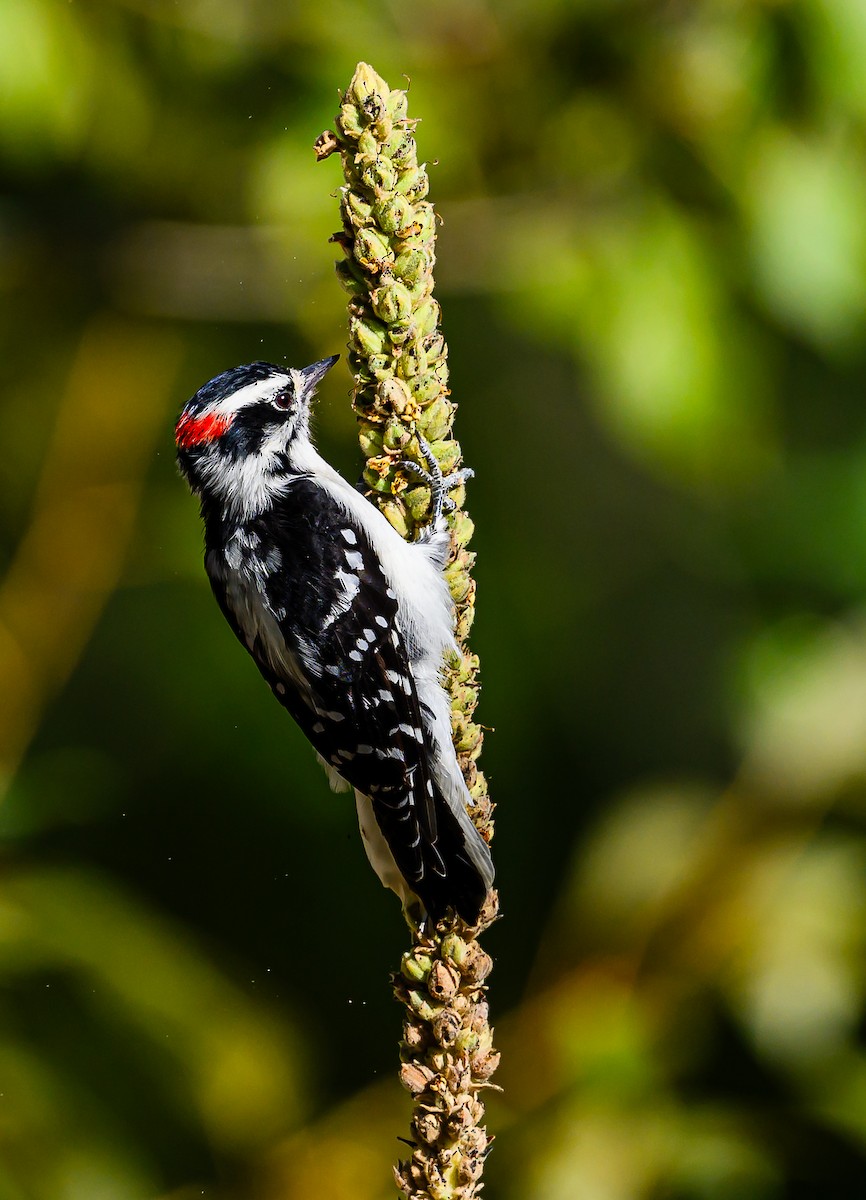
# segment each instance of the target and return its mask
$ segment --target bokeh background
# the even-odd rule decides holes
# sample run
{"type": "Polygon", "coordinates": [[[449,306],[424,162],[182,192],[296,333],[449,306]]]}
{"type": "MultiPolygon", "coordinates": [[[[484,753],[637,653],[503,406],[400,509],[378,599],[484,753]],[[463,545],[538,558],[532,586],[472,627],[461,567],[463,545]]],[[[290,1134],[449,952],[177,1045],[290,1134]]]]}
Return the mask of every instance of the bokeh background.
{"type": "MultiPolygon", "coordinates": [[[[0,517],[0,1195],[3,1200],[381,1200],[409,1108],[395,1076],[399,1013],[386,983],[407,941],[397,905],[369,872],[346,799],[330,795],[308,749],[225,627],[204,581],[197,511],[173,468],[172,425],[183,400],[219,370],[260,357],[302,365],[344,347],[345,303],[333,273],[338,163],[314,164],[312,148],[360,58],[397,86],[405,73],[441,218],[438,277],[475,519],[479,601],[474,646],[482,655],[487,769],[499,807],[496,846],[504,916],[486,942],[498,961],[490,990],[503,1060],[489,1114],[497,1136],[485,1194],[505,1200],[838,1200],[866,1195],[866,152],[866,9],[860,0],[447,0],[434,4],[338,0],[3,0],[0,10],[0,258],[2,263],[0,517]]],[[[318,409],[320,445],[351,479],[360,469],[344,363],[328,377],[318,409]]]]}

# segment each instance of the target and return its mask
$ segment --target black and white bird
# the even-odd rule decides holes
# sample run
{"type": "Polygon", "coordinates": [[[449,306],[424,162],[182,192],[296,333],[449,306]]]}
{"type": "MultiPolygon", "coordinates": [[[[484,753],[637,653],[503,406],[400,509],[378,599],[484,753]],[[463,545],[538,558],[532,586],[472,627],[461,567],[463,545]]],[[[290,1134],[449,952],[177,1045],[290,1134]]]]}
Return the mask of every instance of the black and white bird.
{"type": "Polygon", "coordinates": [[[205,567],[220,608],[276,696],[312,743],[336,790],[354,789],[360,826],[367,854],[382,883],[400,895],[405,911],[437,920],[451,907],[470,924],[476,922],[494,876],[490,850],[468,816],[469,795],[452,744],[449,703],[440,681],[444,654],[454,646],[452,604],[443,573],[450,538],[441,513],[448,485],[425,446],[434,498],[434,522],[415,543],[406,542],[374,506],[319,455],[310,438],[310,401],[336,355],[297,371],[260,361],[228,370],[201,387],[186,405],[175,428],[179,467],[200,501],[205,533],[205,567]]]}

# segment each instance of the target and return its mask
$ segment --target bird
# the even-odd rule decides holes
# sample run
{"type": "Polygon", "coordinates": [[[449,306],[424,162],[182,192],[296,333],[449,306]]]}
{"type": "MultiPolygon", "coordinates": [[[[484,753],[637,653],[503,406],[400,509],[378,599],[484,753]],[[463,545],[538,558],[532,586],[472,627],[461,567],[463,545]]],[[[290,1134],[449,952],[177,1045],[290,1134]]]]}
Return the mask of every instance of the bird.
{"type": "Polygon", "coordinates": [[[420,927],[440,920],[451,910],[470,925],[477,924],[495,875],[490,848],[469,817],[470,796],[452,743],[449,700],[441,681],[445,655],[455,649],[453,604],[443,572],[449,555],[448,489],[473,473],[466,469],[444,478],[425,439],[417,437],[427,468],[403,463],[431,485],[432,519],[413,542],[402,538],[375,505],[338,473],[318,452],[311,437],[311,404],[318,384],[340,356],[334,355],[299,369],[258,361],[225,370],[198,389],[182,410],[175,429],[178,467],[202,509],[205,569],[220,609],[275,696],[311,743],[335,791],[354,791],[359,824],[367,855],[382,884],[397,893],[408,919],[420,927]]]}

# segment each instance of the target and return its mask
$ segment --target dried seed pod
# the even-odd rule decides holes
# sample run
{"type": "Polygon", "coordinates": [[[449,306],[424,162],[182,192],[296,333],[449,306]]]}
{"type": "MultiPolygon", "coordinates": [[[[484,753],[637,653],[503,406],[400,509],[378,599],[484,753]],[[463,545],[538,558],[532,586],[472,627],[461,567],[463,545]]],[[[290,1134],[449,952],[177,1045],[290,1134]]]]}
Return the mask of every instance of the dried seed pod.
{"type": "Polygon", "coordinates": [[[403,1034],[403,1039],[407,1049],[411,1052],[422,1049],[426,1046],[428,1041],[426,1024],[420,1022],[407,1020],[404,1021],[403,1034]]]}
{"type": "Polygon", "coordinates": [[[400,1070],[400,1077],[404,1087],[413,1095],[419,1095],[428,1087],[435,1077],[433,1072],[428,1068],[416,1062],[402,1063],[400,1070]]]}
{"type": "Polygon", "coordinates": [[[499,1065],[500,1059],[500,1052],[495,1050],[491,1050],[483,1054],[473,1055],[470,1061],[473,1076],[478,1080],[485,1081],[493,1075],[499,1065]]]}
{"type": "Polygon", "coordinates": [[[395,1183],[399,1190],[408,1196],[414,1189],[414,1182],[409,1163],[400,1161],[392,1169],[395,1183]]]}
{"type": "Polygon", "coordinates": [[[415,1131],[423,1143],[434,1144],[439,1138],[442,1131],[442,1118],[435,1111],[423,1110],[417,1113],[412,1123],[415,1131]]]}
{"type": "Polygon", "coordinates": [[[450,964],[438,959],[432,966],[427,981],[428,991],[433,999],[440,1002],[450,1000],[456,993],[460,984],[460,973],[450,964]]]}
{"type": "Polygon", "coordinates": [[[461,1030],[461,1019],[457,1012],[450,1008],[444,1008],[434,1019],[431,1026],[433,1037],[438,1044],[446,1048],[454,1045],[461,1030]]]}
{"type": "Polygon", "coordinates": [[[475,1118],[468,1101],[462,1104],[449,1114],[446,1125],[449,1136],[456,1140],[475,1125],[475,1118]]]}
{"type": "Polygon", "coordinates": [[[484,1162],[483,1157],[473,1153],[465,1155],[461,1159],[457,1169],[457,1178],[460,1184],[464,1185],[472,1183],[480,1177],[482,1173],[484,1162]]]}
{"type": "Polygon", "coordinates": [[[478,942],[472,941],[467,946],[467,952],[461,967],[464,977],[471,982],[481,982],[489,975],[493,965],[491,957],[485,952],[478,942]]]}

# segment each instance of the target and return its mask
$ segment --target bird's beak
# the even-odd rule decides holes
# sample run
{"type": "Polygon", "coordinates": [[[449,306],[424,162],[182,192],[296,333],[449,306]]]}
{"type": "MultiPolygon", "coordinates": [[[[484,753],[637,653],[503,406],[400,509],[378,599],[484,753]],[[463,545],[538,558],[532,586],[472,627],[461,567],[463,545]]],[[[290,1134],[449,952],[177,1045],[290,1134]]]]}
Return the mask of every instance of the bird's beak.
{"type": "Polygon", "coordinates": [[[340,355],[333,355],[304,368],[298,373],[302,376],[304,383],[304,397],[310,397],[318,384],[327,372],[339,359],[340,355]]]}

